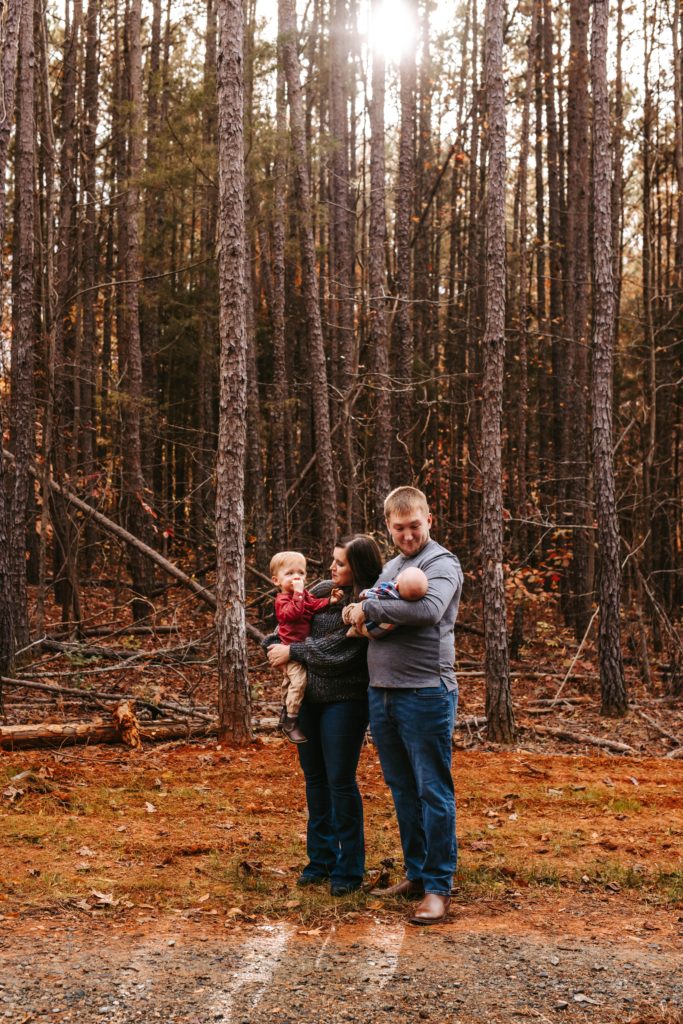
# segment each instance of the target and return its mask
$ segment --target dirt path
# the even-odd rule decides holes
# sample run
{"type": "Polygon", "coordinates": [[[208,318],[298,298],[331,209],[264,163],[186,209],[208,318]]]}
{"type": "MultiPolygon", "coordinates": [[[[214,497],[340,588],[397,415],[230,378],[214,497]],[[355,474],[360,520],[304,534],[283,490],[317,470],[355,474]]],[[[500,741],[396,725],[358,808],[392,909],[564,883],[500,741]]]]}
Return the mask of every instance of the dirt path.
{"type": "MultiPolygon", "coordinates": [[[[138,754],[102,749],[10,755],[0,766],[0,1024],[362,1024],[512,1022],[522,1020],[639,1024],[683,1024],[683,806],[683,763],[650,759],[532,755],[528,751],[459,753],[456,761],[461,859],[451,920],[436,929],[414,929],[405,923],[405,907],[362,893],[333,901],[325,890],[297,889],[295,880],[304,862],[304,798],[299,771],[291,747],[276,739],[241,750],[224,750],[214,743],[157,748],[138,754]]],[[[388,881],[399,877],[400,850],[393,811],[372,746],[363,751],[360,778],[365,804],[370,886],[388,863],[388,881]]]]}
{"type": "Polygon", "coordinates": [[[651,1024],[683,1021],[682,924],[677,911],[649,908],[643,904],[611,906],[603,900],[574,896],[513,910],[457,907],[450,923],[427,930],[410,928],[400,912],[365,915],[358,922],[307,929],[286,922],[228,927],[163,918],[134,930],[121,922],[27,921],[0,936],[0,1016],[14,1024],[41,1022],[132,1024],[161,1021],[165,1024],[339,1024],[358,1022],[506,1022],[523,1019],[651,1024]]]}

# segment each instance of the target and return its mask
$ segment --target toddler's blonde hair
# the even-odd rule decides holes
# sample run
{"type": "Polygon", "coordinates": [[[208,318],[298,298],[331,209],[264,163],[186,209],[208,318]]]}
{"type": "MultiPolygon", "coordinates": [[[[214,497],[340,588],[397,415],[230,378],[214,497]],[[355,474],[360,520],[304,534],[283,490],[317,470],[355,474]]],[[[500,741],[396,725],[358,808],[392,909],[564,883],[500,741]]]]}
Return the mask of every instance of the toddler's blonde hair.
{"type": "Polygon", "coordinates": [[[301,564],[303,573],[306,573],[306,558],[301,552],[295,551],[281,551],[273,555],[270,562],[270,573],[271,577],[276,577],[284,567],[292,562],[297,561],[301,564]]]}

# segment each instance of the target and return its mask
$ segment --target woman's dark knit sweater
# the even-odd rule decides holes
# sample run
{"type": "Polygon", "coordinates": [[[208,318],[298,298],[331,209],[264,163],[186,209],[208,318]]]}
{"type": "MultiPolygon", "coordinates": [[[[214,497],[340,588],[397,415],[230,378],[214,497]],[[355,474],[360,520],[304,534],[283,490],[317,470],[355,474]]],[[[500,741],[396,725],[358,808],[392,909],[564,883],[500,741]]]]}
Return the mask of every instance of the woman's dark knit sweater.
{"type": "MultiPolygon", "coordinates": [[[[311,633],[305,641],[292,643],[290,647],[290,658],[307,666],[308,680],[305,699],[315,703],[323,703],[366,698],[369,679],[367,667],[367,640],[346,637],[347,627],[342,621],[342,609],[352,596],[350,592],[344,601],[330,605],[316,613],[311,620],[311,633]]],[[[315,585],[311,592],[316,597],[328,596],[333,588],[330,580],[315,585]]]]}

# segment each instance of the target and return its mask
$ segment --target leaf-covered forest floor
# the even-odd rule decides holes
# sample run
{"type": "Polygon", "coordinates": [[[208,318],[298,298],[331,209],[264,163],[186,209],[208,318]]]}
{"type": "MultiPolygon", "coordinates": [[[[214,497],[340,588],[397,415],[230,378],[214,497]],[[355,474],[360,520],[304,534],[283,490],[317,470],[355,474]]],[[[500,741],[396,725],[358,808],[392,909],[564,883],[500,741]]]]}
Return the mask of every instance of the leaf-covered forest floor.
{"type": "MultiPolygon", "coordinates": [[[[475,720],[483,715],[484,695],[481,662],[480,639],[459,633],[460,718],[475,723],[456,732],[454,748],[460,863],[449,922],[425,931],[405,927],[406,906],[361,892],[341,899],[294,885],[304,861],[305,804],[295,749],[268,727],[245,749],[226,749],[213,739],[145,745],[140,753],[118,745],[0,752],[0,1017],[17,1021],[128,1022],[159,1019],[170,1022],[247,1021],[508,1021],[513,1019],[672,1022],[683,1021],[680,955],[683,936],[683,761],[664,757],[677,743],[656,730],[683,738],[682,706],[665,698],[663,675],[652,657],[653,687],[647,690],[637,679],[635,663],[627,666],[634,707],[622,721],[600,718],[593,644],[589,642],[559,695],[569,703],[549,706],[576,654],[576,644],[546,610],[530,623],[513,685],[520,740],[512,751],[489,746],[475,720]],[[539,726],[626,743],[635,757],[536,731],[539,726]]],[[[157,617],[157,624],[178,627],[175,633],[94,637],[86,642],[135,654],[132,664],[87,657],[82,650],[43,652],[23,676],[211,708],[215,678],[210,617],[182,598],[157,617]]],[[[369,882],[400,876],[400,850],[393,812],[371,742],[362,753],[359,779],[365,802],[369,882]]],[[[5,722],[89,718],[78,700],[6,689],[5,722]]],[[[279,684],[252,649],[255,717],[268,723],[276,713],[279,684]]],[[[111,597],[102,600],[102,623],[111,623],[111,597]]],[[[94,710],[106,720],[111,703],[94,710]]]]}

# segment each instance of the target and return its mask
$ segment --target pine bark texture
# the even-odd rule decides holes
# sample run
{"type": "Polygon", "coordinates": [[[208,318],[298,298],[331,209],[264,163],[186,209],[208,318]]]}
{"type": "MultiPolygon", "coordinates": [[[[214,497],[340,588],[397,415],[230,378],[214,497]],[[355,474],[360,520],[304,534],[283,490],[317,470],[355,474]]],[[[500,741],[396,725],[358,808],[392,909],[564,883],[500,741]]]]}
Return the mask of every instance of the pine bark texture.
{"type": "Polygon", "coordinates": [[[301,85],[295,10],[293,0],[279,0],[278,8],[280,43],[286,77],[290,117],[290,128],[299,220],[302,272],[302,287],[308,330],[313,412],[317,460],[318,494],[321,522],[321,539],[324,558],[332,549],[336,539],[336,494],[330,426],[328,383],[322,325],[319,284],[311,204],[311,195],[302,90],[301,85]]]}
{"type": "Polygon", "coordinates": [[[287,136],[285,84],[281,53],[281,41],[279,41],[276,89],[276,153],[274,163],[274,207],[272,237],[272,273],[273,289],[271,312],[273,332],[273,376],[270,447],[272,473],[272,534],[274,548],[282,550],[287,549],[289,541],[289,525],[287,507],[287,462],[286,458],[289,391],[287,377],[285,316],[285,293],[286,287],[285,264],[286,203],[287,183],[287,136]]]}
{"type": "Polygon", "coordinates": [[[20,648],[29,642],[26,563],[27,533],[30,524],[29,509],[33,507],[33,486],[29,470],[34,448],[35,400],[34,395],[34,227],[35,187],[35,62],[33,8],[31,2],[23,1],[19,41],[19,66],[15,163],[16,181],[15,212],[15,243],[13,273],[13,328],[11,362],[10,443],[15,456],[14,480],[10,529],[11,593],[16,645],[20,648]]]}
{"type": "MultiPolygon", "coordinates": [[[[5,18],[1,25],[0,50],[2,55],[0,65],[0,87],[2,91],[2,103],[0,107],[0,247],[4,244],[6,215],[5,174],[11,128],[14,117],[16,77],[22,6],[22,0],[10,0],[5,18]]],[[[10,542],[11,534],[10,502],[6,484],[4,460],[0,456],[0,675],[12,674],[15,646],[14,608],[12,599],[10,542]]],[[[0,404],[0,439],[3,435],[4,423],[0,404]]]]}
{"type": "MultiPolygon", "coordinates": [[[[127,185],[124,203],[125,245],[123,254],[122,323],[125,334],[125,365],[120,369],[125,395],[122,405],[122,497],[126,527],[132,534],[147,542],[151,535],[149,515],[145,508],[148,502],[142,464],[142,423],[143,415],[142,356],[140,324],[139,280],[141,276],[140,217],[140,180],[143,166],[141,10],[141,0],[131,0],[127,21],[128,32],[127,77],[129,108],[129,143],[127,185]]],[[[148,597],[153,587],[148,564],[135,550],[129,550],[130,566],[134,591],[138,596],[133,603],[133,616],[136,621],[149,613],[148,597]]]]}
{"type": "Polygon", "coordinates": [[[527,545],[527,530],[525,521],[527,517],[527,420],[529,412],[528,405],[528,360],[529,336],[527,226],[527,209],[529,140],[531,95],[533,83],[535,46],[538,24],[538,5],[534,1],[529,35],[519,162],[519,219],[518,342],[519,379],[517,394],[513,397],[516,408],[516,446],[515,503],[517,519],[516,536],[518,554],[523,561],[526,557],[527,545]]]}
{"type": "MultiPolygon", "coordinates": [[[[399,387],[396,398],[394,415],[399,434],[401,460],[408,465],[404,473],[412,474],[411,429],[413,422],[413,371],[415,343],[411,299],[411,228],[414,209],[415,172],[416,88],[416,60],[415,43],[412,39],[405,49],[400,62],[400,125],[395,224],[396,267],[395,274],[396,312],[396,342],[397,350],[396,365],[399,387]]],[[[417,28],[417,1],[411,0],[409,7],[414,24],[417,28]]]]}
{"type": "Polygon", "coordinates": [[[569,617],[578,641],[583,638],[591,617],[591,582],[589,540],[586,526],[589,519],[588,453],[588,326],[590,270],[589,253],[590,151],[589,147],[588,46],[589,0],[570,0],[570,51],[567,100],[567,219],[566,332],[571,338],[566,351],[567,390],[563,423],[563,470],[566,482],[567,511],[571,514],[573,556],[570,567],[570,588],[569,617]]]}
{"type": "Polygon", "coordinates": [[[503,38],[504,0],[488,0],[486,7],[486,88],[488,131],[488,165],[486,211],[486,298],[482,419],[482,562],[485,650],[487,736],[492,742],[513,742],[515,729],[511,700],[503,564],[503,509],[501,447],[501,428],[505,349],[505,311],[506,307],[505,232],[506,119],[502,56],[503,38]]]}
{"type": "Polygon", "coordinates": [[[354,253],[353,213],[349,180],[350,141],[347,109],[349,89],[349,39],[347,27],[347,0],[332,0],[330,15],[329,68],[329,114],[331,151],[329,165],[330,287],[330,313],[335,340],[334,349],[336,353],[334,382],[339,394],[339,416],[344,444],[340,446],[341,478],[343,483],[347,533],[352,531],[357,460],[354,453],[355,424],[350,414],[351,390],[357,373],[354,322],[354,289],[353,285],[354,253]]]}
{"type": "MultiPolygon", "coordinates": [[[[380,47],[376,47],[372,59],[372,95],[369,106],[369,114],[371,133],[369,243],[368,263],[369,283],[369,318],[368,329],[373,392],[371,493],[370,500],[370,523],[380,535],[384,530],[383,502],[391,487],[390,466],[392,443],[391,398],[388,324],[386,298],[386,248],[387,240],[385,176],[386,172],[385,149],[385,61],[380,47]]],[[[375,17],[380,8],[379,0],[373,0],[373,10],[375,17]]]]}
{"type": "Polygon", "coordinates": [[[592,0],[591,70],[593,101],[593,189],[594,239],[593,266],[594,292],[592,414],[593,453],[598,529],[599,569],[598,591],[600,612],[598,646],[603,714],[620,715],[625,713],[628,705],[625,686],[620,635],[621,572],[620,539],[613,458],[613,432],[612,427],[614,331],[614,293],[611,214],[611,172],[609,106],[606,66],[609,0],[592,0]]]}
{"type": "Polygon", "coordinates": [[[97,347],[96,301],[97,297],[96,275],[97,271],[96,148],[97,144],[99,55],[98,44],[99,0],[89,0],[86,18],[86,46],[83,103],[82,152],[82,187],[84,195],[83,254],[83,341],[81,365],[78,369],[81,381],[81,444],[83,475],[90,486],[94,469],[95,445],[94,403],[95,389],[95,355],[97,347]]]}
{"type": "Polygon", "coordinates": [[[217,61],[218,114],[219,206],[218,226],[220,355],[219,366],[219,429],[216,479],[217,613],[219,736],[224,741],[242,745],[251,739],[251,707],[247,664],[245,611],[244,498],[247,402],[246,398],[247,360],[245,263],[245,191],[243,118],[244,88],[244,26],[241,0],[217,0],[219,37],[217,61]]]}

